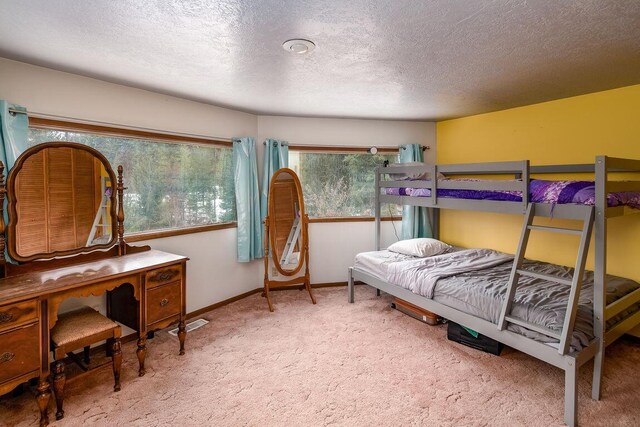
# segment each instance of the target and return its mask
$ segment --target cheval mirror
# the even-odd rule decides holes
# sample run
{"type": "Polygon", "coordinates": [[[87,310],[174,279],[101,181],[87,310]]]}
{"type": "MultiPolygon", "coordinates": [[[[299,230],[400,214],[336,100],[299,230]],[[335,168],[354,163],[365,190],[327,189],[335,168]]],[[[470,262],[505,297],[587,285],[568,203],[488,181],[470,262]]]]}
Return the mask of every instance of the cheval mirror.
{"type": "Polygon", "coordinates": [[[293,170],[286,168],[281,168],[274,173],[270,184],[268,202],[268,214],[265,220],[265,236],[264,240],[265,250],[264,264],[265,270],[263,295],[267,300],[270,312],[274,310],[270,296],[270,290],[277,288],[290,288],[307,289],[313,304],[317,304],[310,286],[309,264],[308,217],[305,212],[302,188],[298,177],[293,170]],[[279,275],[293,278],[286,280],[274,280],[270,277],[279,275]],[[269,268],[272,263],[273,269],[269,268]]]}
{"type": "Polygon", "coordinates": [[[120,180],[116,183],[116,177],[107,159],[99,151],[87,146],[70,142],[52,142],[38,145],[28,149],[18,159],[8,176],[8,207],[9,211],[8,238],[8,255],[19,263],[56,258],[113,247],[118,241],[121,222],[120,214],[117,210],[117,196],[121,197],[121,172],[119,168],[120,180]]]}

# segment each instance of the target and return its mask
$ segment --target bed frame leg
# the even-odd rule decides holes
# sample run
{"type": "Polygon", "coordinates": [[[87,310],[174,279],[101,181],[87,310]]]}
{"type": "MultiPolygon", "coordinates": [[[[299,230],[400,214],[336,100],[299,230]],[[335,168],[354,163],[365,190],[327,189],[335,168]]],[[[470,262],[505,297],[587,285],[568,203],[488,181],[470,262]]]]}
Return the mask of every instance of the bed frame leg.
{"type": "Polygon", "coordinates": [[[376,295],[377,297],[381,296],[381,292],[380,289],[376,289],[376,295]]]}
{"type": "Polygon", "coordinates": [[[601,396],[601,387],[603,371],[604,359],[604,353],[605,349],[603,344],[601,342],[599,350],[596,354],[594,358],[593,378],[592,383],[592,400],[600,400],[601,396]]]}
{"type": "Polygon", "coordinates": [[[573,427],[577,425],[577,374],[578,370],[575,361],[570,361],[565,368],[565,410],[564,419],[566,426],[573,427]]]}
{"type": "Polygon", "coordinates": [[[355,298],[354,293],[354,284],[353,273],[353,269],[351,266],[348,271],[348,284],[347,289],[348,287],[348,302],[350,303],[354,303],[355,298]]]}

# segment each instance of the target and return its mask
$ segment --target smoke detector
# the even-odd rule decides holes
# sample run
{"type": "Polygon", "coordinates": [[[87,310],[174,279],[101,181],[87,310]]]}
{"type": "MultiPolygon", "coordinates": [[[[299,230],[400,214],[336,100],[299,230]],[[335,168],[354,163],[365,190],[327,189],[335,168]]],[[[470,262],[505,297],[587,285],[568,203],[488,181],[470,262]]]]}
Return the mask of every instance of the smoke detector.
{"type": "Polygon", "coordinates": [[[289,52],[300,55],[308,54],[314,50],[316,46],[312,41],[304,39],[291,39],[283,42],[283,49],[289,52]]]}

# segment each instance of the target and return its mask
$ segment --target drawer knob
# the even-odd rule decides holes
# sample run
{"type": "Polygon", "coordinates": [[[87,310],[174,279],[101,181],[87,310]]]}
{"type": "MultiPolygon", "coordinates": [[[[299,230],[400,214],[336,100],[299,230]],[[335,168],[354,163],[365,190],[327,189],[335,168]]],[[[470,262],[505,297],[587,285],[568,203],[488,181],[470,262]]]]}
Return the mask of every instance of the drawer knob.
{"type": "Polygon", "coordinates": [[[165,270],[161,272],[156,276],[156,281],[165,281],[170,279],[174,277],[175,273],[174,271],[170,270],[165,270]]]}
{"type": "Polygon", "coordinates": [[[0,313],[0,323],[8,323],[14,320],[14,316],[13,313],[1,312],[0,313]]]}
{"type": "Polygon", "coordinates": [[[161,300],[160,305],[161,307],[165,307],[169,302],[169,300],[165,298],[161,300]]]}
{"type": "Polygon", "coordinates": [[[0,356],[0,363],[8,362],[12,360],[15,356],[15,354],[10,352],[6,352],[1,355],[0,356]]]}

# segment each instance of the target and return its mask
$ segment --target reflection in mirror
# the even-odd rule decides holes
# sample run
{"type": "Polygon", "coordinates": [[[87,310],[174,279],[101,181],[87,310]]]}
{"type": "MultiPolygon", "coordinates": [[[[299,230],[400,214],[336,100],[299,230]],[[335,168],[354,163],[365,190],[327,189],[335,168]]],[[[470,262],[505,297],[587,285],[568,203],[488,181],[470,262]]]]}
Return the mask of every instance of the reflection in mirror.
{"type": "Polygon", "coordinates": [[[15,251],[21,257],[29,257],[35,255],[109,244],[114,238],[113,184],[110,175],[111,169],[90,151],[71,147],[55,147],[51,146],[40,150],[28,156],[18,168],[15,178],[15,219],[15,251]]]}

